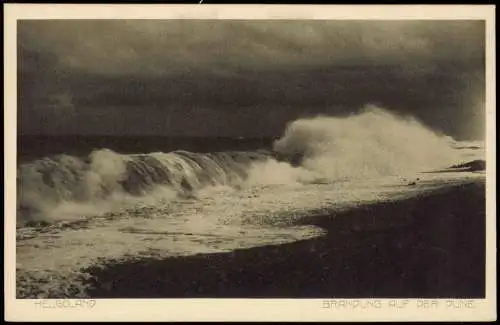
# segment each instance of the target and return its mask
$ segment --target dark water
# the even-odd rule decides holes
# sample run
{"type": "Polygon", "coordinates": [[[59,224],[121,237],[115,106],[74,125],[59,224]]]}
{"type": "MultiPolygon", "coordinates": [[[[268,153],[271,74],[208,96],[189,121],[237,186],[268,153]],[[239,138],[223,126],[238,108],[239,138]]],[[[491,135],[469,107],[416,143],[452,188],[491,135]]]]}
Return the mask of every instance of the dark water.
{"type": "Polygon", "coordinates": [[[18,163],[22,163],[34,160],[43,157],[58,154],[66,154],[80,157],[86,156],[96,149],[110,149],[118,153],[129,154],[157,152],[170,152],[176,150],[184,150],[203,153],[208,152],[234,150],[246,150],[271,149],[274,139],[269,137],[251,138],[209,137],[176,137],[154,136],[80,136],[76,135],[66,136],[54,136],[24,135],[18,137],[17,144],[17,155],[18,163]]]}

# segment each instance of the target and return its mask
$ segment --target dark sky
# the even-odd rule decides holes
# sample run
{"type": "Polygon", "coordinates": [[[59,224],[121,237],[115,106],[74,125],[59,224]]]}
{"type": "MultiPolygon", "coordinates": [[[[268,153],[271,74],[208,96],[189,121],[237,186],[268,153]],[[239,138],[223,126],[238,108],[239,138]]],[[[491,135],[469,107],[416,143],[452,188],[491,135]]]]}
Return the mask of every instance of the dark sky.
{"type": "Polygon", "coordinates": [[[281,135],[287,121],[319,114],[342,115],[358,111],[366,104],[377,104],[395,112],[414,115],[433,128],[460,139],[481,139],[484,132],[485,51],[484,21],[297,21],[163,20],[46,20],[42,21],[19,21],[18,26],[18,77],[19,129],[22,134],[78,134],[240,136],[281,135]]]}

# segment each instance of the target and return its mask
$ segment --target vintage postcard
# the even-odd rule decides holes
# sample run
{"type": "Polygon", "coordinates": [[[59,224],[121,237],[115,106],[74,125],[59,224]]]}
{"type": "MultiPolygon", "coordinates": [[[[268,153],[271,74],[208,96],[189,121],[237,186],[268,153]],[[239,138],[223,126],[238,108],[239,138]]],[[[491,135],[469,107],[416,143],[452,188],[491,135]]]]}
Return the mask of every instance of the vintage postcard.
{"type": "Polygon", "coordinates": [[[5,231],[6,320],[153,321],[229,320],[242,321],[436,321],[496,320],[496,260],[495,23],[494,6],[477,5],[419,6],[107,5],[5,4],[5,231]]]}

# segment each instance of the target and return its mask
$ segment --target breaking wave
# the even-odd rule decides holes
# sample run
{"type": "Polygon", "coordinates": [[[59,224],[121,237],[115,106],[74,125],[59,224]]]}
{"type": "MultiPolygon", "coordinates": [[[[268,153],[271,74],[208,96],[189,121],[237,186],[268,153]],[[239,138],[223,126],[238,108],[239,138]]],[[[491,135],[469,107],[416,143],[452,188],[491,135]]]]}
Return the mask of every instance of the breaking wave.
{"type": "Polygon", "coordinates": [[[269,155],[264,152],[224,152],[204,154],[181,151],[132,155],[122,155],[107,149],[93,151],[86,159],[67,155],[59,155],[52,157],[46,157],[28,164],[21,165],[18,170],[18,212],[21,216],[21,221],[29,221],[64,218],[72,211],[93,213],[106,212],[116,207],[125,207],[127,203],[135,203],[134,198],[147,196],[161,199],[177,197],[190,197],[198,190],[204,187],[221,185],[234,186],[240,185],[247,176],[247,169],[252,162],[265,159],[269,155]]]}
{"type": "Polygon", "coordinates": [[[346,117],[319,117],[296,120],[288,125],[282,137],[274,143],[273,151],[196,153],[186,151],[162,152],[131,155],[120,154],[107,149],[94,150],[88,157],[76,157],[64,154],[40,159],[18,167],[17,192],[18,224],[22,225],[32,221],[50,221],[89,214],[94,215],[146,200],[167,200],[179,197],[189,199],[195,197],[198,190],[213,186],[228,186],[233,188],[271,184],[298,184],[403,174],[441,168],[457,163],[459,157],[452,138],[437,134],[413,118],[396,116],[379,108],[370,106],[362,113],[346,117]]]}
{"type": "Polygon", "coordinates": [[[438,134],[425,126],[412,117],[402,117],[394,115],[375,106],[367,106],[363,113],[345,117],[327,117],[321,116],[309,119],[300,119],[289,124],[282,138],[275,142],[274,150],[283,156],[289,158],[294,165],[301,166],[306,169],[316,171],[328,179],[361,178],[410,173],[445,167],[459,159],[459,153],[453,148],[454,140],[450,137],[438,134]]]}

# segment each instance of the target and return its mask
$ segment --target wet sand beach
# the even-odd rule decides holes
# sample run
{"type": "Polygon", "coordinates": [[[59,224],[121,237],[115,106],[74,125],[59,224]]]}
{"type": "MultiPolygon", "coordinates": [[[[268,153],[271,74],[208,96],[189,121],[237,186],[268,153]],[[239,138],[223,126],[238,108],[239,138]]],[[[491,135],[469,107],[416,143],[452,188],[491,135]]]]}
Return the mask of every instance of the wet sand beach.
{"type": "Polygon", "coordinates": [[[167,258],[162,260],[150,259],[108,265],[87,270],[92,276],[88,296],[95,298],[325,298],[329,297],[346,298],[425,298],[482,298],[485,294],[485,187],[484,180],[444,188],[404,200],[367,205],[348,211],[302,219],[301,223],[318,225],[328,231],[325,236],[293,243],[238,250],[231,252],[167,258]]]}

